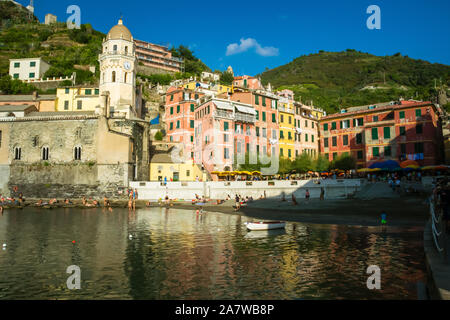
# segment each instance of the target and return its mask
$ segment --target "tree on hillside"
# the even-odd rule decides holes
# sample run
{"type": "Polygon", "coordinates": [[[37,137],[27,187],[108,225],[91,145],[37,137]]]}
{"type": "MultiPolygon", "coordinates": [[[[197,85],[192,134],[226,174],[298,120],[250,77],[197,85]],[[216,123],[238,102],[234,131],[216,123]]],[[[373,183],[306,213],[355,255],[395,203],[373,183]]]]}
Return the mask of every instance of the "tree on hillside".
{"type": "Polygon", "coordinates": [[[35,91],[38,91],[36,87],[35,87],[30,84],[25,83],[20,80],[16,79],[12,79],[10,75],[7,75],[0,78],[0,92],[3,94],[29,94],[35,91]]]}
{"type": "Polygon", "coordinates": [[[205,65],[199,58],[195,57],[192,51],[188,48],[182,45],[181,44],[178,48],[172,47],[170,50],[173,56],[178,58],[182,58],[184,60],[185,68],[185,72],[188,73],[196,75],[200,75],[202,71],[210,71],[210,68],[205,65]]]}
{"type": "Polygon", "coordinates": [[[234,81],[234,77],[232,73],[227,71],[223,71],[225,72],[221,73],[220,79],[220,83],[223,85],[232,85],[233,81],[234,81]]]}

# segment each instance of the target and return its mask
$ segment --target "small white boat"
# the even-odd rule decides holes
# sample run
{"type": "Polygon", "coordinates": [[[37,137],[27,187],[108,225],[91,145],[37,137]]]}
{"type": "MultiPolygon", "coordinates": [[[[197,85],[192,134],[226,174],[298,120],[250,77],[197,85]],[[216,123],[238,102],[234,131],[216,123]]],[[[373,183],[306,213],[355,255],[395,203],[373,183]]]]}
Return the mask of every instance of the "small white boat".
{"type": "Polygon", "coordinates": [[[285,228],[286,223],[281,221],[260,221],[258,222],[246,222],[245,224],[248,230],[254,231],[261,230],[266,230],[281,229],[285,228]]]}

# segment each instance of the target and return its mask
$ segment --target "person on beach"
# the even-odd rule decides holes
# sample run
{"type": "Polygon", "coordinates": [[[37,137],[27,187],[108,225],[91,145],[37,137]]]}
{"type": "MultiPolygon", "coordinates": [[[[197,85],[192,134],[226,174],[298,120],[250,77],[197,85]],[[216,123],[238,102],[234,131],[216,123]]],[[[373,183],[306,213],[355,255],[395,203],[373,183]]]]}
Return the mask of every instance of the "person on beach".
{"type": "Polygon", "coordinates": [[[86,198],[83,196],[82,198],[82,202],[83,206],[86,206],[87,202],[86,198]]]}
{"type": "Polygon", "coordinates": [[[387,215],[384,210],[383,212],[382,210],[381,217],[381,224],[383,228],[386,227],[387,221],[387,215]]]}
{"type": "Polygon", "coordinates": [[[4,215],[3,214],[3,206],[0,206],[0,214],[4,215]]]}
{"type": "Polygon", "coordinates": [[[236,207],[235,211],[238,211],[240,208],[240,199],[238,195],[236,193],[235,199],[235,203],[236,207]]]}
{"type": "Polygon", "coordinates": [[[306,202],[310,202],[309,201],[310,196],[309,189],[306,189],[305,194],[305,195],[306,202]]]}
{"type": "Polygon", "coordinates": [[[128,208],[130,212],[132,209],[132,201],[130,196],[128,203],[128,208]]]}

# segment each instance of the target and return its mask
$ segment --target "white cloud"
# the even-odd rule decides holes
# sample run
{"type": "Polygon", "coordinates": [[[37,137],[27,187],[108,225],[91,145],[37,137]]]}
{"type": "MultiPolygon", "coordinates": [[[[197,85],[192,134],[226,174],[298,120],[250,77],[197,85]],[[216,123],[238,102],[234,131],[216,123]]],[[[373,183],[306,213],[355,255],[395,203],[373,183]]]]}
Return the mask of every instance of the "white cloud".
{"type": "Polygon", "coordinates": [[[240,40],[240,44],[236,43],[228,44],[226,54],[228,56],[238,54],[249,50],[254,48],[257,54],[265,57],[274,56],[279,56],[279,49],[274,47],[262,47],[255,39],[251,38],[246,39],[242,38],[240,40]]]}

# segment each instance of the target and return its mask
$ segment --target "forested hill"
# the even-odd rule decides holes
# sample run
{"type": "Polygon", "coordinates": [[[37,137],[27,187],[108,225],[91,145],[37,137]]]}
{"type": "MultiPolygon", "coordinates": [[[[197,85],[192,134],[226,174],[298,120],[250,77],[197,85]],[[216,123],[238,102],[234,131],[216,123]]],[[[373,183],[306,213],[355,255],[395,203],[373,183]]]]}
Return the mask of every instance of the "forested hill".
{"type": "Polygon", "coordinates": [[[296,98],[304,102],[312,100],[314,104],[330,112],[338,111],[340,107],[347,106],[364,105],[372,103],[389,101],[402,97],[428,100],[436,96],[435,83],[439,88],[440,84],[448,86],[450,82],[450,66],[436,63],[432,64],[426,61],[412,59],[399,53],[392,56],[378,56],[349,49],[343,52],[323,52],[302,56],[285,65],[264,72],[260,74],[263,84],[271,83],[273,87],[279,89],[290,88],[296,93],[296,98]]]}

